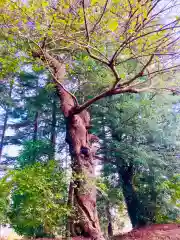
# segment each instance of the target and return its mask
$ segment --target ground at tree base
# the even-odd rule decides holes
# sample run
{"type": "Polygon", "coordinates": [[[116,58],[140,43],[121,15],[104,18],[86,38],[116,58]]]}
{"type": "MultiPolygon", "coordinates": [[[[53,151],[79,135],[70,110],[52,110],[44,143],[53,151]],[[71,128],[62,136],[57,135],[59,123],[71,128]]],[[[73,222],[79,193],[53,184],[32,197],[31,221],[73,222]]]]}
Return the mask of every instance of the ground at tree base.
{"type": "MultiPolygon", "coordinates": [[[[180,224],[156,224],[150,226],[134,230],[131,231],[131,232],[121,235],[117,235],[113,237],[112,236],[112,240],[180,240],[180,224]]],[[[89,238],[78,237],[75,237],[71,239],[74,240],[93,240],[89,238]]],[[[45,239],[37,239],[40,240],[49,240],[51,239],[47,239],[43,238],[45,239]]],[[[66,240],[64,239],[55,239],[58,240],[66,240]]]]}
{"type": "Polygon", "coordinates": [[[113,240],[150,240],[180,240],[180,224],[157,224],[135,230],[133,230],[130,232],[126,234],[122,235],[118,235],[113,237],[113,240]]]}

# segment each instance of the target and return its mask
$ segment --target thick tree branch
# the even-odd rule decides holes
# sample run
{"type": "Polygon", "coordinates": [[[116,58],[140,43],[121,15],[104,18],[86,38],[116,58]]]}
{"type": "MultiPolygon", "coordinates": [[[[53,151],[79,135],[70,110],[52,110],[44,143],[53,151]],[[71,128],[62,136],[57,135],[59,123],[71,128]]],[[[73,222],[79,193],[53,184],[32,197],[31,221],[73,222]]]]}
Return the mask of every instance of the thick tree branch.
{"type": "MultiPolygon", "coordinates": [[[[100,94],[89,100],[83,104],[76,108],[73,114],[77,114],[81,112],[97,101],[101,99],[106,97],[115,95],[125,93],[139,93],[144,92],[148,90],[159,90],[161,89],[150,87],[152,86],[148,86],[148,87],[137,89],[138,88],[128,87],[120,88],[110,89],[100,94]]],[[[171,92],[174,94],[180,94],[180,91],[175,89],[167,88],[160,88],[171,92]]]]}
{"type": "Polygon", "coordinates": [[[64,63],[61,63],[46,52],[43,51],[43,49],[39,49],[42,51],[36,51],[32,52],[33,57],[36,58],[36,57],[40,59],[45,63],[49,70],[56,84],[65,91],[72,97],[75,102],[76,106],[80,105],[79,104],[76,97],[64,87],[60,81],[63,81],[64,75],[64,73],[62,67],[66,67],[64,65],[64,63]],[[53,69],[53,73],[52,71],[51,69],[53,69]]]}
{"type": "Polygon", "coordinates": [[[126,88],[121,88],[109,89],[106,91],[100,94],[89,100],[75,109],[74,114],[77,114],[81,112],[85,109],[89,107],[90,105],[99,100],[106,97],[115,95],[125,93],[125,92],[132,93],[138,93],[138,90],[136,89],[134,89],[130,87],[124,87],[126,88]]]}

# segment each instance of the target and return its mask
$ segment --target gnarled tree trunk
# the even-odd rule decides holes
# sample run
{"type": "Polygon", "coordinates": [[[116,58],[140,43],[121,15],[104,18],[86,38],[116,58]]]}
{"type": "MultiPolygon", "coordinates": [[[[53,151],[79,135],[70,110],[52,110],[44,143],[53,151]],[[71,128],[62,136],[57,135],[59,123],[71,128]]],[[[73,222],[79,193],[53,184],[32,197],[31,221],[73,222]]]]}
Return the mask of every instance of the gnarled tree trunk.
{"type": "Polygon", "coordinates": [[[88,114],[86,110],[78,114],[73,115],[73,106],[71,114],[67,114],[69,106],[73,105],[68,93],[60,87],[58,87],[58,91],[61,98],[61,103],[66,103],[62,108],[66,118],[67,132],[66,141],[68,142],[70,151],[72,158],[73,186],[70,183],[70,188],[74,188],[70,192],[70,197],[73,204],[74,210],[74,219],[70,218],[71,223],[69,229],[72,235],[70,236],[79,235],[93,239],[102,239],[97,212],[96,205],[96,194],[95,179],[93,157],[90,144],[91,136],[88,132],[88,127],[90,119],[88,114]]]}
{"type": "MultiPolygon", "coordinates": [[[[38,57],[47,64],[48,61],[48,67],[50,67],[53,72],[54,81],[56,85],[58,94],[61,104],[61,108],[65,118],[66,124],[66,140],[69,145],[70,153],[72,157],[73,187],[71,190],[73,206],[75,211],[72,225],[70,229],[72,235],[80,235],[86,237],[88,237],[93,240],[102,240],[104,239],[101,233],[97,212],[96,203],[96,196],[95,177],[94,168],[93,155],[91,151],[91,146],[90,142],[92,138],[92,135],[88,133],[88,131],[90,124],[90,118],[89,114],[85,109],[77,114],[77,109],[78,107],[76,98],[61,85],[61,84],[64,79],[65,71],[65,64],[58,61],[47,53],[35,52],[33,54],[34,57],[38,57]]],[[[72,188],[72,185],[69,186],[72,188]]]]}

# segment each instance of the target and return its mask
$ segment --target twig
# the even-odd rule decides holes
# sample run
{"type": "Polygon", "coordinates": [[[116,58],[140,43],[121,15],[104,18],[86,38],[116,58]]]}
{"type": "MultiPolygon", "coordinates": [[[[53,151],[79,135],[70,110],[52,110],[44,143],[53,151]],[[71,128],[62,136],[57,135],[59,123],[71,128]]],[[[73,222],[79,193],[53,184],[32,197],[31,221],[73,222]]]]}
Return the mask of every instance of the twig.
{"type": "Polygon", "coordinates": [[[180,90],[178,90],[170,88],[152,88],[150,89],[157,90],[166,90],[171,92],[176,95],[179,94],[180,94],[180,90]]]}
{"type": "MultiPolygon", "coordinates": [[[[157,70],[153,72],[148,73],[151,75],[157,73],[157,74],[164,73],[172,69],[179,67],[180,69],[180,64],[178,65],[176,65],[168,68],[157,70]]],[[[147,74],[142,75],[145,76],[147,76],[147,74]]]]}
{"type": "Polygon", "coordinates": [[[118,74],[118,73],[114,64],[111,65],[108,65],[109,67],[112,71],[115,77],[115,81],[112,87],[113,90],[121,79],[118,74]]]}
{"type": "Polygon", "coordinates": [[[38,45],[40,44],[38,44],[33,40],[21,35],[21,33],[19,30],[20,35],[29,41],[29,40],[36,46],[39,48],[40,52],[38,52],[32,51],[32,55],[34,54],[33,58],[34,57],[37,57],[41,59],[42,59],[43,56],[48,67],[48,69],[52,76],[55,82],[65,91],[74,99],[76,106],[80,106],[79,105],[77,98],[70,92],[59,82],[57,78],[53,73],[50,66],[47,58],[47,54],[48,54],[48,58],[53,58],[53,60],[57,61],[58,66],[60,63],[60,62],[52,57],[47,53],[45,53],[41,46],[38,45]]]}
{"type": "Polygon", "coordinates": [[[43,60],[42,58],[43,56],[48,67],[48,69],[50,72],[56,84],[57,84],[65,91],[74,99],[76,106],[80,106],[79,105],[77,98],[70,92],[59,82],[57,78],[51,70],[51,68],[49,64],[48,59],[49,57],[49,62],[51,57],[52,58],[53,58],[53,60],[57,61],[57,62],[59,66],[60,62],[52,57],[49,54],[44,52],[42,48],[39,45],[39,47],[41,51],[40,53],[38,52],[34,52],[34,57],[38,57],[42,60],[43,60]],[[46,55],[48,54],[48,56],[46,55]]]}
{"type": "Polygon", "coordinates": [[[86,35],[88,42],[90,41],[90,37],[88,27],[86,15],[85,6],[84,0],[82,2],[83,10],[84,22],[86,31],[86,35]]]}
{"type": "Polygon", "coordinates": [[[86,51],[88,52],[89,56],[98,61],[108,66],[109,64],[109,62],[102,59],[92,53],[88,47],[86,47],[86,51]]]}
{"type": "Polygon", "coordinates": [[[131,83],[139,77],[144,76],[143,71],[144,73],[144,71],[151,62],[154,56],[154,54],[152,54],[149,60],[144,66],[141,70],[142,71],[138,71],[140,72],[133,77],[133,78],[121,84],[121,86],[129,85],[131,83]]]}
{"type": "Polygon", "coordinates": [[[101,21],[106,10],[107,6],[109,0],[106,0],[102,13],[97,21],[90,32],[93,33],[95,30],[97,26],[101,21]]]}

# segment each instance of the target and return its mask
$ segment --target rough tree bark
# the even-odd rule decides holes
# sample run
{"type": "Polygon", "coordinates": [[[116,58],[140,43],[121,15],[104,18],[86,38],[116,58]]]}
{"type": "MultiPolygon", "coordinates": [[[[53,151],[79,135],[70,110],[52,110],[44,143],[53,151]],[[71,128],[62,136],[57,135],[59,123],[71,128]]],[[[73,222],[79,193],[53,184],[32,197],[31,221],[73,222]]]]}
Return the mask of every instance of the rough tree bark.
{"type": "Polygon", "coordinates": [[[52,72],[57,89],[57,92],[60,99],[61,104],[61,108],[65,118],[67,132],[66,133],[66,140],[69,145],[69,149],[73,160],[72,164],[73,180],[73,200],[75,212],[75,219],[73,219],[73,230],[71,230],[71,235],[80,235],[84,237],[88,237],[93,240],[103,240],[104,238],[101,233],[97,211],[96,204],[96,195],[95,178],[93,156],[91,152],[91,143],[92,135],[88,131],[90,124],[90,117],[89,113],[85,110],[81,111],[77,114],[76,110],[78,106],[76,98],[61,85],[65,75],[65,64],[57,60],[45,52],[34,52],[33,56],[39,58],[46,63],[48,63],[48,66],[52,72]]]}

